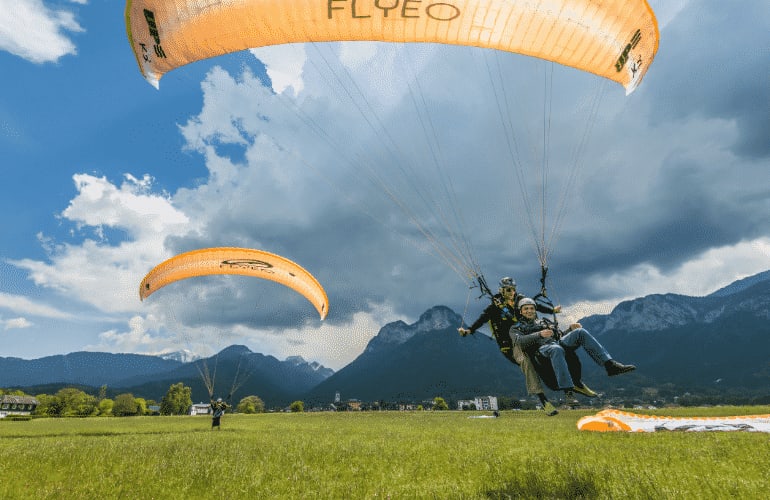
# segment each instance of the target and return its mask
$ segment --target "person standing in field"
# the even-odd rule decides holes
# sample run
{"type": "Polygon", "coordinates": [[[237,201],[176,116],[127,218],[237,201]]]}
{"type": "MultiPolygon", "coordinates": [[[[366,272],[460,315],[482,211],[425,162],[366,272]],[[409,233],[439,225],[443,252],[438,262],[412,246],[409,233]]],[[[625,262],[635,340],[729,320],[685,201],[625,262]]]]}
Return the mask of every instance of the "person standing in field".
{"type": "Polygon", "coordinates": [[[228,405],[221,398],[217,398],[217,401],[210,401],[210,406],[212,414],[212,426],[211,424],[212,431],[215,427],[218,431],[220,428],[221,418],[224,414],[228,405]]]}

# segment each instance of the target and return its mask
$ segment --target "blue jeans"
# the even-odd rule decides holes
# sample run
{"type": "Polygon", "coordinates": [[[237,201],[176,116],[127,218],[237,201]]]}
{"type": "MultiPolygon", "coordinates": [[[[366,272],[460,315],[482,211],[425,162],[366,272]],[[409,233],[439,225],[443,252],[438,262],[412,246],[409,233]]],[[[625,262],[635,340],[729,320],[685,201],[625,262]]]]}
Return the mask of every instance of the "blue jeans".
{"type": "Polygon", "coordinates": [[[602,366],[607,361],[611,359],[611,357],[604,347],[586,330],[582,328],[578,328],[567,333],[558,341],[540,346],[538,350],[539,355],[549,359],[551,363],[555,373],[558,385],[560,389],[569,389],[575,386],[569,372],[565,357],[565,349],[575,350],[582,346],[589,355],[598,365],[602,366]]]}

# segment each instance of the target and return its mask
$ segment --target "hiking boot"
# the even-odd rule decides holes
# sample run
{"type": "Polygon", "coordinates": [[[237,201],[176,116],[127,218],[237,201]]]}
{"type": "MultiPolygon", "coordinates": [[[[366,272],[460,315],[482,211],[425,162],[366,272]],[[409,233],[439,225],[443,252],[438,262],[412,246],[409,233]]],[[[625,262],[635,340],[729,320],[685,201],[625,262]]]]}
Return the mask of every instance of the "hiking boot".
{"type": "Polygon", "coordinates": [[[557,414],[558,414],[558,412],[551,402],[549,401],[548,401],[543,404],[543,409],[545,412],[547,416],[553,416],[557,414]]]}
{"type": "Polygon", "coordinates": [[[630,372],[637,368],[633,365],[625,365],[616,361],[611,359],[605,363],[605,366],[608,376],[613,376],[630,372]]]}
{"type": "Polygon", "coordinates": [[[587,397],[592,398],[596,397],[599,395],[583,383],[579,385],[575,385],[572,390],[577,393],[579,393],[587,397]]]}

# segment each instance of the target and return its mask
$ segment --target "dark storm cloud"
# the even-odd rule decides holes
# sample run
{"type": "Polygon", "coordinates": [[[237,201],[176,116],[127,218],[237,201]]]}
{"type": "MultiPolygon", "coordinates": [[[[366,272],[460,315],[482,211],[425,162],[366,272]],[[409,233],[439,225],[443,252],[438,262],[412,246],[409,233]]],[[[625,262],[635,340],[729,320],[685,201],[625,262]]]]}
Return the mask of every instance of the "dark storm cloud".
{"type": "Polygon", "coordinates": [[[735,121],[738,134],[731,147],[734,154],[754,158],[770,158],[770,52],[770,10],[765,2],[715,2],[708,0],[696,0],[689,3],[666,28],[662,34],[659,51],[648,78],[655,90],[653,120],[659,122],[674,119],[685,120],[693,117],[701,119],[715,118],[735,121]]]}
{"type": "MultiPolygon", "coordinates": [[[[207,221],[197,244],[253,246],[289,257],[310,270],[326,288],[330,301],[329,324],[344,324],[356,313],[387,303],[395,314],[414,318],[432,305],[445,304],[459,311],[477,308],[478,289],[467,289],[471,279],[458,275],[432,253],[432,247],[396,203],[402,203],[445,244],[447,240],[432,209],[460,210],[464,221],[463,235],[474,244],[474,256],[494,292],[501,276],[514,276],[523,292],[532,295],[539,291],[540,268],[525,219],[539,215],[521,205],[521,190],[538,193],[538,159],[526,156],[513,168],[500,113],[511,115],[520,151],[534,149],[542,132],[542,82],[530,70],[532,61],[501,56],[508,96],[494,95],[485,66],[499,60],[443,47],[424,59],[420,81],[434,130],[428,130],[405,95],[398,92],[379,100],[395,83],[378,77],[359,88],[378,88],[362,105],[377,112],[362,117],[354,106],[306,74],[310,94],[294,106],[289,98],[271,94],[247,77],[238,82],[218,73],[209,82],[221,104],[208,106],[184,128],[191,143],[211,143],[233,163],[226,167],[213,160],[211,183],[227,197],[224,202],[205,189],[195,193],[203,201],[198,218],[207,221]],[[384,178],[386,187],[376,186],[367,168],[384,178]],[[449,200],[442,182],[450,181],[457,200],[449,200]],[[414,160],[405,175],[397,156],[414,160]],[[523,171],[525,186],[517,185],[516,168],[523,171]],[[446,172],[437,174],[431,164],[435,159],[446,172]],[[237,171],[231,180],[220,181],[230,169],[237,171]],[[431,150],[434,131],[439,150],[431,150]],[[516,104],[506,109],[508,97],[516,104]]],[[[753,57],[731,57],[746,40],[731,32],[721,34],[721,15],[739,24],[753,14],[732,12],[726,7],[698,2],[683,10],[663,31],[659,55],[641,88],[624,100],[621,89],[608,90],[594,124],[584,111],[597,78],[557,68],[550,153],[553,193],[565,188],[571,152],[586,126],[594,127],[583,158],[587,168],[570,195],[566,222],[549,260],[551,286],[562,302],[613,299],[619,291],[595,288],[597,276],[622,275],[643,264],[668,273],[713,247],[767,234],[767,188],[758,182],[746,188],[741,181],[761,174],[756,158],[766,154],[765,146],[747,133],[763,119],[752,104],[767,97],[753,57]],[[735,130],[727,122],[714,125],[712,117],[737,121],[735,130]]],[[[285,291],[263,294],[250,319],[265,325],[298,327],[311,315],[274,314],[285,307],[297,308],[304,299],[285,291]]],[[[763,34],[753,27],[744,35],[758,44],[763,34]]],[[[175,244],[181,250],[191,242],[175,244]]]]}

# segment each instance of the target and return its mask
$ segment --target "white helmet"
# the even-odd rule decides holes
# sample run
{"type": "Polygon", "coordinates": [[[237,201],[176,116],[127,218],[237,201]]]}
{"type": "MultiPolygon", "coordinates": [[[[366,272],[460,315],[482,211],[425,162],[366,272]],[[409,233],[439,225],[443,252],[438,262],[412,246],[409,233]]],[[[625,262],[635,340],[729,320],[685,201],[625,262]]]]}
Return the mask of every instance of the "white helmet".
{"type": "Polygon", "coordinates": [[[519,300],[517,305],[520,310],[526,305],[531,305],[536,308],[536,303],[533,299],[526,297],[524,297],[519,300]]]}

